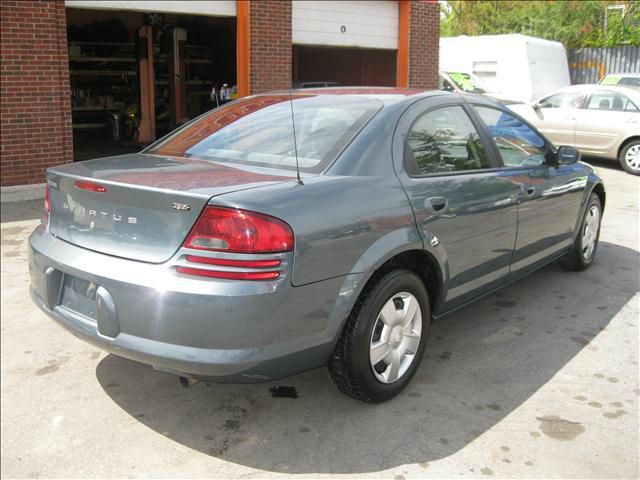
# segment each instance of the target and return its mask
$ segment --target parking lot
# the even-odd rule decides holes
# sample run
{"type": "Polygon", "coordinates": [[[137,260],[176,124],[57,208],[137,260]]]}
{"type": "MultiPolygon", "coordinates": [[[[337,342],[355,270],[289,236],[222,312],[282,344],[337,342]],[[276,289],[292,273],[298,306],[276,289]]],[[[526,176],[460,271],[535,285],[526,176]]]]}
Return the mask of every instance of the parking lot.
{"type": "Polygon", "coordinates": [[[339,394],[322,368],[273,383],[249,385],[197,385],[185,390],[174,377],[102,352],[72,336],[42,314],[28,298],[27,237],[39,220],[41,201],[2,206],[2,282],[1,339],[2,477],[280,477],[284,474],[409,478],[635,478],[639,477],[639,374],[638,359],[640,303],[639,222],[640,178],[626,174],[613,162],[595,162],[608,191],[597,262],[586,272],[572,273],[551,265],[432,326],[426,357],[408,389],[395,400],[379,405],[367,405],[339,394]]]}

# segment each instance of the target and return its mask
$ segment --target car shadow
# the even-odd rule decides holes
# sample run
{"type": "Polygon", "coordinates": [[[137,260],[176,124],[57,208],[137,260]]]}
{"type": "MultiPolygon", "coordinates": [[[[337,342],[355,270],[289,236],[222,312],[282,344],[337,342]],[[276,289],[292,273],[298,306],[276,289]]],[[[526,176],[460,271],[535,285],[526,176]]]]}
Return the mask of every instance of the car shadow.
{"type": "Polygon", "coordinates": [[[626,173],[623,169],[618,160],[614,159],[608,159],[596,157],[583,156],[582,161],[588,164],[593,167],[598,168],[603,168],[607,169],[621,172],[626,173]]]}
{"type": "MultiPolygon", "coordinates": [[[[110,354],[97,365],[96,376],[104,391],[125,411],[149,428],[181,444],[217,458],[259,469],[285,473],[357,473],[379,471],[404,464],[434,461],[457,452],[506,417],[560,371],[582,349],[598,350],[589,343],[639,290],[639,254],[632,249],[601,242],[596,263],[587,272],[564,272],[555,263],[433,325],[425,357],[411,384],[399,397],[381,405],[369,405],[351,399],[335,391],[324,369],[317,369],[273,383],[246,385],[197,384],[189,389],[182,388],[175,377],[110,354]]],[[[563,415],[551,403],[545,415],[563,415]]],[[[533,436],[545,435],[534,428],[533,436]]]]}

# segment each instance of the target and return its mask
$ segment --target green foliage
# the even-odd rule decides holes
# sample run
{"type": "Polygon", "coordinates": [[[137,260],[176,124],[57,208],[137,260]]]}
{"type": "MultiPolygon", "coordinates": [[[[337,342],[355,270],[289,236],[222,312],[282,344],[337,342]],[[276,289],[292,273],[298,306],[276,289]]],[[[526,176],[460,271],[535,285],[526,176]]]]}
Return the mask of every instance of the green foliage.
{"type": "Polygon", "coordinates": [[[518,33],[562,42],[567,48],[596,47],[612,47],[624,45],[640,46],[640,1],[585,0],[581,1],[536,1],[490,0],[468,1],[453,0],[442,4],[441,36],[505,34],[510,33],[518,33]],[[619,10],[609,10],[605,29],[607,6],[618,5],[625,4],[626,11],[624,17],[619,10]]]}

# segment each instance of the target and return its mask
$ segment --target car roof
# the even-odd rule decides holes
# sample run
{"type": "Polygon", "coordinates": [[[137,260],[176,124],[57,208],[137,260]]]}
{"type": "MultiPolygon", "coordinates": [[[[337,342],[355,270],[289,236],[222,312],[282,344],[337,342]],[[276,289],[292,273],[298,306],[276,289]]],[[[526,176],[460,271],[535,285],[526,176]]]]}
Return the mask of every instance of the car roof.
{"type": "Polygon", "coordinates": [[[579,85],[573,85],[562,88],[553,92],[550,92],[541,98],[545,98],[551,95],[563,92],[574,91],[589,93],[595,90],[606,90],[615,91],[635,98],[636,100],[640,96],[637,90],[631,87],[620,85],[594,84],[581,84],[579,85]]]}
{"type": "Polygon", "coordinates": [[[438,90],[427,90],[391,87],[350,87],[338,86],[336,87],[304,88],[300,88],[289,90],[280,90],[267,92],[259,94],[257,96],[280,95],[292,93],[290,94],[294,96],[307,96],[311,95],[334,96],[338,97],[343,96],[358,96],[380,100],[385,105],[397,104],[407,100],[416,100],[422,97],[424,98],[445,95],[456,95],[455,93],[438,90]]]}
{"type": "Polygon", "coordinates": [[[616,76],[625,77],[640,78],[640,73],[627,73],[624,72],[620,73],[608,73],[604,76],[616,76]]]}

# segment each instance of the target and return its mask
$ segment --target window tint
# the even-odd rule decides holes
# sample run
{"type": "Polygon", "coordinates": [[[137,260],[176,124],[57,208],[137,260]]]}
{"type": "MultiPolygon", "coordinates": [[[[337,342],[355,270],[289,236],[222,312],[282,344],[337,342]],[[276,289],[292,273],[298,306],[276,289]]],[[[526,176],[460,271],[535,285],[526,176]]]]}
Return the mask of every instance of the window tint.
{"type": "Polygon", "coordinates": [[[631,86],[640,87],[640,77],[624,77],[619,80],[617,84],[620,85],[624,85],[631,86]]]}
{"type": "Polygon", "coordinates": [[[540,100],[539,104],[541,108],[579,108],[582,103],[584,96],[581,92],[560,92],[540,100]]]}
{"type": "Polygon", "coordinates": [[[505,166],[514,166],[533,167],[543,165],[545,161],[545,141],[538,133],[514,116],[497,109],[488,107],[474,106],[476,111],[487,126],[499,150],[505,166]]]}
{"type": "Polygon", "coordinates": [[[586,109],[617,111],[638,111],[637,106],[625,95],[618,92],[608,91],[601,90],[603,91],[596,91],[591,95],[586,109]]]}
{"type": "MultiPolygon", "coordinates": [[[[214,110],[148,148],[144,153],[209,160],[221,163],[233,163],[292,170],[296,170],[296,149],[294,143],[291,96],[287,95],[264,95],[239,100],[214,110]]],[[[366,97],[304,94],[295,94],[293,98],[298,160],[301,171],[319,172],[342,151],[358,131],[382,106],[380,101],[366,97]]]]}
{"type": "Polygon", "coordinates": [[[435,173],[463,171],[490,168],[490,162],[485,149],[475,128],[462,107],[458,106],[450,106],[431,111],[424,114],[415,121],[408,134],[405,150],[405,157],[409,173],[421,175],[435,173]]]}

